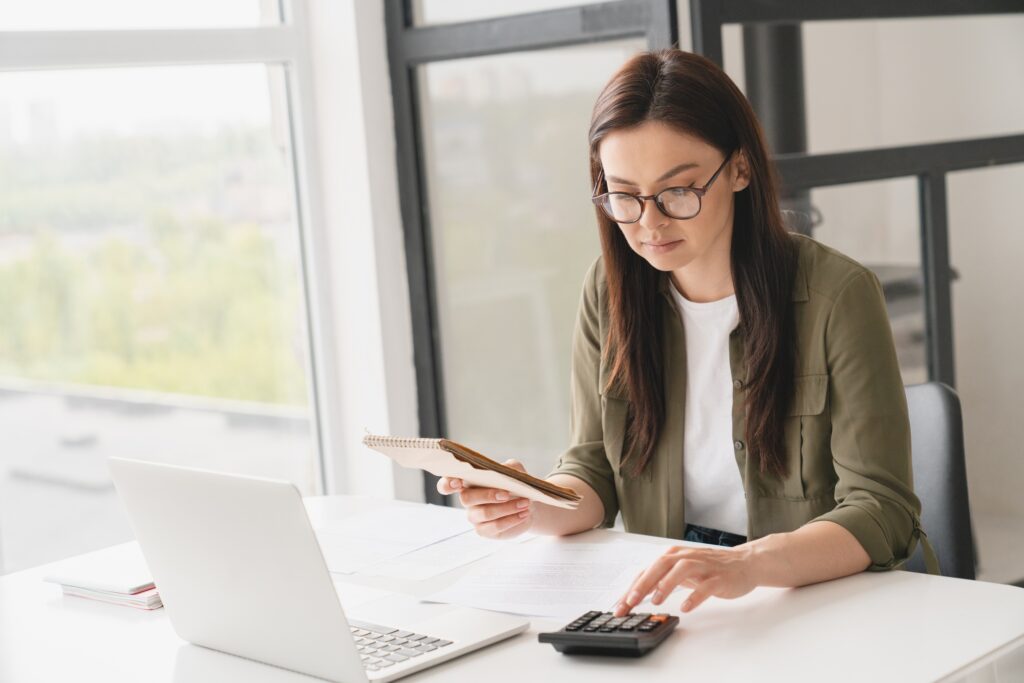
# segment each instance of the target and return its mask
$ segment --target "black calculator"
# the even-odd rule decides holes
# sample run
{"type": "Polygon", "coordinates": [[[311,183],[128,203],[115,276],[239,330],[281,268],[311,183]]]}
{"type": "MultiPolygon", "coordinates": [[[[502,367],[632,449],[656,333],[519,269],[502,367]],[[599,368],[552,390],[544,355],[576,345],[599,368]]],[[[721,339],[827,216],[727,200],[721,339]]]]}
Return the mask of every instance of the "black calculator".
{"type": "Polygon", "coordinates": [[[550,643],[557,651],[567,654],[595,654],[636,657],[647,653],[663,641],[678,626],[678,617],[666,614],[630,614],[616,618],[612,612],[589,611],[558,631],[541,633],[538,637],[540,643],[550,643]]]}

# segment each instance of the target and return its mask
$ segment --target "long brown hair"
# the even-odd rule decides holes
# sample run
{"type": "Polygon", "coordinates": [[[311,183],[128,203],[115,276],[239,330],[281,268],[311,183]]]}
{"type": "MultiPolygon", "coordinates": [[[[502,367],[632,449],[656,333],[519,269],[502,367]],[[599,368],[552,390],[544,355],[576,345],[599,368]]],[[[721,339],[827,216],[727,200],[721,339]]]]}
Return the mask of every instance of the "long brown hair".
{"type": "MultiPolygon", "coordinates": [[[[778,181],[757,119],[745,96],[716,64],[701,56],[675,49],[637,54],[621,67],[604,88],[594,106],[589,134],[592,186],[600,176],[599,144],[611,132],[634,127],[648,121],[658,121],[703,140],[726,154],[742,150],[750,166],[750,185],[735,195],[731,261],[746,362],[746,438],[749,457],[757,458],[762,472],[786,474],[783,441],[785,411],[792,397],[795,351],[791,294],[796,265],[796,247],[785,228],[777,200],[778,181]]],[[[650,461],[665,422],[663,310],[660,288],[663,275],[632,250],[617,225],[597,210],[607,284],[610,325],[604,351],[611,370],[606,388],[621,387],[631,403],[623,462],[633,476],[639,475],[650,461]]]]}

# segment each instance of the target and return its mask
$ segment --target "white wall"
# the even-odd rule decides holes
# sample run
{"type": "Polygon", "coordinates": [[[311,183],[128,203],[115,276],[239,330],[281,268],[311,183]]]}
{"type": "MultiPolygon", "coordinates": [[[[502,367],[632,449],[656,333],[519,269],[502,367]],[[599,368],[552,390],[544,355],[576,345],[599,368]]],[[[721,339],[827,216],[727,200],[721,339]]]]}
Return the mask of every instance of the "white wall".
{"type": "Polygon", "coordinates": [[[324,184],[320,191],[327,233],[336,326],[334,345],[339,373],[341,414],[322,417],[337,422],[341,445],[339,452],[328,453],[328,492],[365,494],[414,500],[423,500],[422,480],[418,472],[392,467],[387,459],[368,450],[359,443],[365,432],[414,436],[419,431],[408,288],[398,196],[393,119],[382,0],[351,2],[311,0],[308,26],[313,63],[318,162],[324,184]]]}

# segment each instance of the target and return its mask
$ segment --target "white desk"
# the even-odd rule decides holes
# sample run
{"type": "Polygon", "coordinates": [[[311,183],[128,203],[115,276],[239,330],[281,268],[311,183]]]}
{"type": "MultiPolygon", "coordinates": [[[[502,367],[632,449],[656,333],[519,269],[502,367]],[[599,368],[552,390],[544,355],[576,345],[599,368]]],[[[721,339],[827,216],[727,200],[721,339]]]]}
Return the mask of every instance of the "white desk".
{"type": "MultiPolygon", "coordinates": [[[[652,681],[856,681],[873,680],[982,682],[1024,680],[1024,588],[899,572],[869,573],[795,590],[759,589],[737,601],[710,600],[690,615],[681,615],[681,627],[655,651],[638,660],[598,657],[567,657],[536,641],[536,633],[564,625],[559,621],[533,619],[529,632],[402,680],[442,682],[582,680],[620,682],[637,673],[652,681]]],[[[315,679],[186,644],[175,635],[164,611],[146,612],[61,595],[59,587],[42,582],[48,565],[0,577],[0,682],[39,681],[169,681],[194,683],[203,681],[310,682],[315,679]]],[[[335,497],[309,499],[306,503],[314,522],[357,508],[405,504],[386,501],[335,497]]],[[[466,569],[460,569],[422,583],[353,577],[352,582],[420,595],[448,584],[466,569]]],[[[613,537],[619,532],[599,529],[569,540],[592,542],[613,537]]],[[[370,619],[356,606],[349,615],[370,619]]],[[[631,540],[665,541],[631,535],[631,540]]]]}

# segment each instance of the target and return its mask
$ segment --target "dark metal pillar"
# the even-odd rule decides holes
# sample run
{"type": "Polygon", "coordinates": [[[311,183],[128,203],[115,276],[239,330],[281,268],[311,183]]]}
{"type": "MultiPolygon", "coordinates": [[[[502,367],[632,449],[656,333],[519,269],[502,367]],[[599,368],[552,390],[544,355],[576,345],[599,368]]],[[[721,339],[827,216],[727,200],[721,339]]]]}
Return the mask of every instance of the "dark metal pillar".
{"type": "MultiPolygon", "coordinates": [[[[771,154],[806,153],[807,147],[801,24],[748,24],[743,26],[744,64],[747,96],[763,126],[771,154]]],[[[792,230],[810,236],[813,225],[809,191],[788,192],[783,188],[780,198],[781,209],[794,212],[785,214],[792,230]]]]}

